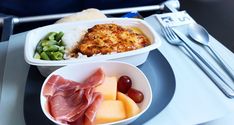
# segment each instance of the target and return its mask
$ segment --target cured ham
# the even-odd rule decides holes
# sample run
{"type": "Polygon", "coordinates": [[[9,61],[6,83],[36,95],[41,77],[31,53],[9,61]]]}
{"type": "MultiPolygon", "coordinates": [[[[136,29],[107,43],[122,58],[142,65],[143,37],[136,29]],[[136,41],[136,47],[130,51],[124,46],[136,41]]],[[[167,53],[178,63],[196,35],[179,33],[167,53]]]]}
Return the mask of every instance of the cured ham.
{"type": "Polygon", "coordinates": [[[99,93],[95,93],[94,97],[95,95],[95,97],[93,101],[93,102],[86,111],[85,113],[84,124],[87,125],[91,125],[93,124],[95,120],[98,107],[100,106],[102,101],[103,101],[103,96],[99,93]]]}
{"type": "Polygon", "coordinates": [[[94,91],[94,88],[99,85],[104,81],[105,76],[103,71],[100,67],[97,71],[90,76],[81,84],[81,83],[70,80],[65,79],[62,77],[58,75],[52,75],[48,80],[43,90],[43,94],[47,99],[48,110],[51,115],[55,120],[65,124],[73,124],[71,125],[79,124],[90,125],[94,124],[95,119],[97,110],[103,99],[103,95],[99,93],[94,91]]]}
{"type": "Polygon", "coordinates": [[[52,75],[47,82],[43,90],[43,95],[46,97],[54,95],[55,92],[61,90],[69,90],[74,89],[74,88],[78,90],[80,88],[81,84],[77,82],[71,80],[67,80],[62,77],[58,75],[52,75]]]}
{"type": "Polygon", "coordinates": [[[92,86],[92,87],[96,87],[100,85],[100,84],[104,82],[105,75],[102,69],[101,68],[97,70],[94,74],[89,77],[83,82],[85,84],[82,84],[83,88],[87,88],[88,86],[88,88],[92,86]]]}

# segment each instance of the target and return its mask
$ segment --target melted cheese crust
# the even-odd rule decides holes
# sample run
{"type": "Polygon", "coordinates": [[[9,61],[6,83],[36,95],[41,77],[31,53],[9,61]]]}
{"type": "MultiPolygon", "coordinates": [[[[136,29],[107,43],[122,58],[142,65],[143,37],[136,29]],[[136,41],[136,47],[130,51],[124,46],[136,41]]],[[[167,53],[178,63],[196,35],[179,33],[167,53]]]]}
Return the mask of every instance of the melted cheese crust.
{"type": "Polygon", "coordinates": [[[147,37],[142,33],[134,31],[132,28],[124,28],[118,25],[114,24],[98,24],[88,30],[84,37],[75,47],[71,53],[74,55],[78,53],[79,52],[85,55],[90,56],[94,55],[95,54],[106,54],[114,52],[121,53],[119,52],[124,52],[141,48],[147,46],[151,44],[147,37]]]}

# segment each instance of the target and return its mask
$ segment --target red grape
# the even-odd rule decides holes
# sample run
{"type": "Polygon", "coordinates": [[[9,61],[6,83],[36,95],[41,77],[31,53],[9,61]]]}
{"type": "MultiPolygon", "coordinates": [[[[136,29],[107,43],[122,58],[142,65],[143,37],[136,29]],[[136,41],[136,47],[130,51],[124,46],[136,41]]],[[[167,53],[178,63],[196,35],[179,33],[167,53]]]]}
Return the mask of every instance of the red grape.
{"type": "Polygon", "coordinates": [[[123,93],[127,93],[127,91],[131,88],[132,84],[132,82],[130,78],[131,77],[125,76],[121,76],[118,80],[117,87],[118,91],[122,92],[123,93]]]}
{"type": "Polygon", "coordinates": [[[143,93],[138,90],[131,88],[130,88],[127,93],[127,94],[134,102],[139,103],[143,101],[144,97],[143,93]]]}

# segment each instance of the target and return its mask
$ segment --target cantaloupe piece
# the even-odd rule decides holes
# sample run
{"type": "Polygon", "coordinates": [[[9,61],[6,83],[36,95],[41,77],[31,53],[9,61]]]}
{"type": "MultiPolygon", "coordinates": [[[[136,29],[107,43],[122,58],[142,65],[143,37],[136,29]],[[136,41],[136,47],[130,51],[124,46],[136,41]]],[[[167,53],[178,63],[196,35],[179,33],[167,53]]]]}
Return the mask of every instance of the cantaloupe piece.
{"type": "Polygon", "coordinates": [[[104,100],[116,100],[117,90],[117,77],[105,77],[105,79],[103,83],[101,85],[96,87],[95,91],[97,92],[101,92],[104,97],[104,100]]]}
{"type": "Polygon", "coordinates": [[[125,108],[123,103],[122,101],[114,100],[104,100],[101,105],[98,109],[96,117],[96,124],[99,124],[112,122],[121,120],[126,118],[125,108]]]}
{"type": "Polygon", "coordinates": [[[117,100],[119,100],[123,102],[124,104],[127,117],[128,118],[133,116],[139,113],[140,112],[140,108],[138,106],[131,98],[124,94],[120,92],[117,92],[117,100]]]}

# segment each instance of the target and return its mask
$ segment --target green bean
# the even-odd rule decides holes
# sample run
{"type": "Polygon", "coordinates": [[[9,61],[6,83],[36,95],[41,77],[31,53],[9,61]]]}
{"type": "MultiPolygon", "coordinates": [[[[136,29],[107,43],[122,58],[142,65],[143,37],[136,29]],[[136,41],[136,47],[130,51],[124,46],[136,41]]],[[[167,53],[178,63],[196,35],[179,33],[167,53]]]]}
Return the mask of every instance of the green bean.
{"type": "Polygon", "coordinates": [[[37,46],[41,46],[41,43],[45,40],[41,39],[43,40],[40,40],[38,44],[37,45],[37,46]]]}
{"type": "Polygon", "coordinates": [[[65,47],[64,46],[60,46],[59,48],[59,52],[63,53],[64,55],[65,51],[65,47]]]}
{"type": "Polygon", "coordinates": [[[41,46],[46,46],[48,44],[48,40],[44,40],[41,42],[41,46]]]}
{"type": "Polygon", "coordinates": [[[43,51],[41,45],[43,41],[44,40],[40,40],[36,47],[36,52],[41,53],[43,51]]]}
{"type": "Polygon", "coordinates": [[[55,32],[50,32],[45,38],[45,39],[50,40],[54,40],[55,36],[57,33],[55,32]]]}
{"type": "Polygon", "coordinates": [[[59,47],[60,46],[66,46],[64,42],[61,40],[58,42],[59,47]]]}
{"type": "Polygon", "coordinates": [[[49,52],[47,51],[45,52],[52,61],[53,59],[51,57],[52,54],[50,54],[54,52],[49,52]]]}
{"type": "Polygon", "coordinates": [[[57,41],[53,40],[44,40],[43,42],[42,40],[41,46],[45,46],[58,44],[57,43],[57,41]]]}
{"type": "Polygon", "coordinates": [[[49,56],[44,52],[43,52],[40,54],[41,58],[41,59],[46,60],[50,60],[49,56]]]}
{"type": "Polygon", "coordinates": [[[59,52],[51,52],[51,59],[56,60],[62,60],[63,58],[63,53],[59,52]]]}
{"type": "Polygon", "coordinates": [[[36,52],[41,53],[43,50],[42,46],[38,45],[37,44],[36,51],[36,52]]]}
{"type": "Polygon", "coordinates": [[[40,59],[42,57],[39,55],[40,54],[36,52],[34,56],[35,59],[40,59]]]}
{"type": "Polygon", "coordinates": [[[62,38],[64,34],[63,32],[57,32],[59,33],[54,32],[50,32],[42,39],[41,39],[36,47],[34,58],[46,60],[62,60],[65,52],[65,45],[63,41],[62,42],[62,38]]]}
{"type": "Polygon", "coordinates": [[[59,50],[59,46],[55,45],[47,45],[49,46],[44,46],[43,49],[43,51],[47,51],[51,52],[54,51],[58,51],[59,50]]]}
{"type": "Polygon", "coordinates": [[[61,41],[59,40],[63,37],[64,33],[62,32],[57,33],[55,36],[55,40],[57,41],[61,41]]]}

